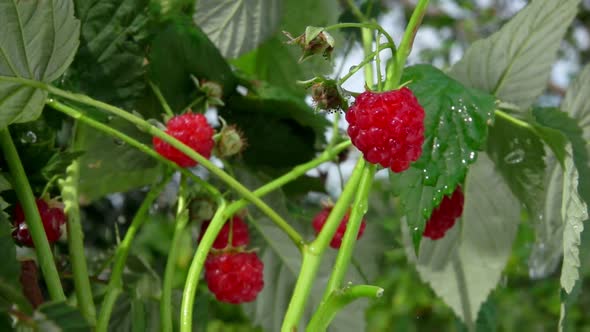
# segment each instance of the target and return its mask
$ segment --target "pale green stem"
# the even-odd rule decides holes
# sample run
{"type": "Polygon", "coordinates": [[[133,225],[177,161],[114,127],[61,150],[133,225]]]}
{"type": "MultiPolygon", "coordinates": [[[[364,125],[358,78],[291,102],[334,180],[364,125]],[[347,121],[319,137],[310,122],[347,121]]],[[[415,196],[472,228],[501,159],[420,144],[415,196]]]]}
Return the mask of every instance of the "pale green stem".
{"type": "Polygon", "coordinates": [[[355,286],[347,287],[341,290],[338,289],[333,291],[328,298],[325,305],[319,308],[311,320],[306,330],[309,332],[313,332],[326,331],[330,323],[339,311],[355,300],[361,298],[366,298],[375,299],[381,297],[384,291],[381,287],[370,285],[357,285],[355,286]]]}
{"type": "Polygon", "coordinates": [[[322,229],[315,240],[304,248],[302,266],[283,322],[281,332],[287,332],[296,331],[300,320],[305,309],[306,304],[323,255],[349,206],[356,192],[356,188],[359,182],[365,166],[364,158],[360,158],[341,196],[333,208],[322,229]]]}
{"type": "Polygon", "coordinates": [[[165,99],[161,92],[161,91],[157,85],[151,81],[148,81],[149,84],[151,88],[158,100],[163,109],[168,116],[173,116],[175,115],[171,108],[165,99]]]}
{"type": "Polygon", "coordinates": [[[35,200],[35,198],[21,161],[9,131],[8,127],[0,131],[0,144],[4,157],[13,180],[12,184],[19,202],[23,208],[25,216],[25,222],[31,235],[41,270],[50,295],[51,299],[57,301],[62,301],[66,299],[58,272],[55,264],[54,259],[35,200]]]}
{"type": "Polygon", "coordinates": [[[171,247],[169,252],[165,269],[162,292],[160,303],[161,323],[161,331],[166,332],[172,332],[172,306],[171,302],[172,298],[172,285],[175,275],[178,256],[182,238],[185,234],[185,229],[189,219],[187,206],[188,194],[186,186],[186,178],[182,177],[179,189],[175,227],[171,247]]]}

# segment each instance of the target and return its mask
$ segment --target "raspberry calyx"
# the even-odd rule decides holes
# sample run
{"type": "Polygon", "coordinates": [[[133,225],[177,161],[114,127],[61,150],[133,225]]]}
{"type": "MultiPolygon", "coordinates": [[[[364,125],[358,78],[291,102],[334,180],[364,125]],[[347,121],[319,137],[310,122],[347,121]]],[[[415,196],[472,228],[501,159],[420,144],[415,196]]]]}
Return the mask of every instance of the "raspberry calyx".
{"type": "Polygon", "coordinates": [[[422,145],[424,141],[424,120],[425,114],[424,110],[410,89],[404,87],[398,90],[379,93],[368,91],[361,93],[346,113],[346,119],[349,124],[348,133],[354,146],[358,148],[363,154],[365,159],[372,164],[378,164],[398,173],[409,168],[410,163],[418,160],[422,153],[422,145]]]}
{"type": "Polygon", "coordinates": [[[264,264],[254,252],[223,252],[219,254],[210,254],[205,263],[205,278],[209,289],[219,301],[235,304],[254,301],[264,286],[263,273],[264,264]]]}
{"type": "MultiPolygon", "coordinates": [[[[247,224],[238,216],[233,216],[232,219],[227,221],[222,228],[214,242],[212,248],[220,250],[228,247],[230,232],[232,236],[231,247],[235,248],[245,246],[249,244],[249,233],[247,224]]],[[[210,223],[210,220],[202,223],[198,241],[200,242],[204,234],[210,223]]]]}
{"type": "MultiPolygon", "coordinates": [[[[208,123],[206,117],[202,114],[196,114],[191,112],[172,117],[167,123],[165,132],[179,140],[207,159],[211,157],[211,153],[215,144],[213,139],[214,129],[208,123]]],[[[157,137],[153,137],[153,144],[156,151],[165,158],[174,162],[182,167],[193,167],[198,163],[177,149],[157,137]]]]}
{"type": "MultiPolygon", "coordinates": [[[[66,221],[66,217],[63,208],[63,204],[53,200],[47,201],[38,197],[35,202],[40,215],[45,232],[49,243],[51,244],[56,242],[61,237],[61,227],[66,221]]],[[[15,205],[13,216],[13,222],[12,222],[14,229],[12,233],[12,236],[16,243],[23,246],[34,248],[34,244],[30,232],[26,223],[24,211],[20,202],[15,205]]]]}
{"type": "Polygon", "coordinates": [[[455,224],[457,218],[458,218],[462,215],[464,202],[464,196],[460,186],[458,186],[451,196],[445,196],[438,207],[432,212],[431,216],[427,222],[423,235],[433,240],[436,240],[444,237],[445,233],[455,224]]]}
{"type": "MultiPolygon", "coordinates": [[[[349,220],[350,215],[350,211],[348,211],[343,218],[332,239],[330,243],[330,246],[335,249],[339,249],[342,243],[342,240],[346,230],[347,224],[349,220]]],[[[312,224],[315,231],[315,234],[318,235],[322,229],[328,217],[331,212],[333,207],[329,206],[320,211],[313,219],[312,224]]],[[[365,230],[366,226],[366,221],[363,217],[357,237],[358,240],[363,234],[365,230]]]]}

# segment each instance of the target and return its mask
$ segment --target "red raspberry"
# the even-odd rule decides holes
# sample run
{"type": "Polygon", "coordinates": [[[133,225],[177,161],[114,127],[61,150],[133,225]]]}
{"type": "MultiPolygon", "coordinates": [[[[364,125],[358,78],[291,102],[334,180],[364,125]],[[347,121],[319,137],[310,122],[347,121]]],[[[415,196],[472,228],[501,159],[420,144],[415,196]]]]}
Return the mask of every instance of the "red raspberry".
{"type": "MultiPolygon", "coordinates": [[[[66,221],[66,217],[63,211],[63,208],[60,203],[53,201],[48,202],[42,199],[36,199],[37,208],[40,214],[46,235],[48,239],[49,243],[54,243],[61,237],[61,227],[66,221]]],[[[33,248],[34,246],[31,235],[25,222],[25,217],[23,209],[20,203],[17,203],[14,210],[13,219],[13,223],[14,229],[12,235],[17,244],[33,248]]]]}
{"type": "Polygon", "coordinates": [[[456,219],[462,215],[464,200],[464,196],[459,185],[453,193],[452,196],[445,196],[438,207],[433,211],[431,216],[426,225],[423,236],[431,238],[434,241],[443,237],[448,229],[452,228],[455,223],[456,219]]]}
{"type": "Polygon", "coordinates": [[[208,257],[205,263],[205,278],[209,289],[216,297],[220,301],[236,304],[253,301],[264,286],[263,273],[263,263],[254,252],[249,253],[243,252],[239,253],[231,252],[225,252],[217,255],[213,254],[208,257]]]}
{"type": "MultiPolygon", "coordinates": [[[[191,113],[190,112],[171,118],[167,123],[167,128],[165,132],[179,140],[206,158],[210,158],[212,150],[215,144],[213,138],[214,132],[213,128],[209,125],[204,115],[191,113]]],[[[153,137],[153,144],[155,149],[159,154],[183,167],[191,167],[197,165],[197,162],[159,138],[153,137]]]]}
{"type": "Polygon", "coordinates": [[[404,87],[398,90],[379,93],[368,91],[361,93],[346,113],[346,119],[349,123],[348,132],[353,144],[361,151],[368,162],[390,168],[393,172],[401,172],[409,168],[410,163],[419,159],[422,152],[422,145],[424,141],[424,121],[425,113],[410,89],[404,87]]]}
{"type": "MultiPolygon", "coordinates": [[[[337,249],[341,247],[342,241],[350,215],[350,211],[348,211],[343,218],[332,239],[330,243],[330,247],[337,249]]],[[[316,236],[320,232],[324,225],[329,215],[332,210],[332,207],[326,207],[316,215],[313,220],[312,225],[315,231],[316,236]]],[[[366,227],[366,221],[364,218],[361,222],[357,239],[361,237],[366,227]]]]}
{"type": "MultiPolygon", "coordinates": [[[[226,222],[219,233],[213,244],[212,248],[217,249],[223,249],[227,247],[229,239],[230,229],[232,230],[232,247],[236,247],[245,246],[249,243],[249,236],[248,227],[246,223],[240,218],[238,216],[234,216],[231,222],[226,222]]],[[[201,225],[201,229],[198,241],[200,242],[204,234],[210,223],[210,221],[206,221],[201,225]]]]}

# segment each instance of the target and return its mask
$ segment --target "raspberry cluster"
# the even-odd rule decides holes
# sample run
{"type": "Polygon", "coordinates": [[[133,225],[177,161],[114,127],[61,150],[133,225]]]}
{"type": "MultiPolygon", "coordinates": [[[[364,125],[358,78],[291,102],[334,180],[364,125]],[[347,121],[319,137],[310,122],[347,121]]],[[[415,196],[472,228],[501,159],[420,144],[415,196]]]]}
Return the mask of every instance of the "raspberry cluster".
{"type": "MultiPolygon", "coordinates": [[[[214,129],[208,123],[206,117],[202,114],[195,114],[190,112],[172,117],[167,123],[165,132],[182,142],[206,158],[210,158],[212,150],[215,144],[213,139],[214,129]]],[[[153,143],[154,147],[157,152],[164,157],[174,162],[182,167],[192,167],[198,163],[183,153],[157,137],[153,137],[153,143]]]]}
{"type": "MultiPolygon", "coordinates": [[[[343,237],[345,233],[347,225],[350,215],[350,211],[348,211],[343,218],[332,239],[330,245],[332,248],[337,249],[341,247],[343,237]]],[[[315,231],[316,236],[321,231],[327,219],[331,212],[333,207],[326,207],[321,211],[313,218],[312,225],[315,231]]],[[[366,221],[364,218],[362,219],[357,238],[358,240],[363,234],[365,230],[366,226],[366,221]]]]}
{"type": "Polygon", "coordinates": [[[361,151],[368,162],[389,168],[395,172],[401,172],[409,168],[410,163],[418,160],[422,152],[422,145],[424,141],[424,122],[425,112],[413,94],[407,87],[397,90],[380,93],[368,91],[361,93],[346,113],[346,119],[349,124],[348,132],[353,144],[361,151]]]}
{"type": "MultiPolygon", "coordinates": [[[[61,237],[61,226],[66,223],[66,218],[62,204],[51,200],[49,201],[39,198],[35,200],[37,208],[41,217],[42,223],[49,243],[54,243],[61,237]]],[[[33,241],[25,220],[25,215],[21,204],[17,203],[14,210],[12,223],[14,228],[12,235],[13,238],[19,245],[33,248],[34,246],[33,241]]]]}
{"type": "MultiPolygon", "coordinates": [[[[225,224],[215,240],[212,251],[205,262],[205,279],[209,289],[219,301],[236,304],[253,301],[264,286],[263,273],[264,265],[255,252],[244,252],[244,247],[249,244],[249,235],[247,226],[241,218],[235,216],[225,224]],[[231,244],[228,242],[231,235],[231,244]]],[[[208,221],[201,226],[201,233],[199,237],[200,242],[210,222],[208,221]]]]}
{"type": "Polygon", "coordinates": [[[458,186],[453,193],[452,196],[445,196],[438,207],[433,211],[426,225],[423,236],[436,240],[444,237],[445,233],[455,224],[457,218],[458,218],[462,215],[464,202],[464,196],[461,190],[461,187],[458,186]]]}

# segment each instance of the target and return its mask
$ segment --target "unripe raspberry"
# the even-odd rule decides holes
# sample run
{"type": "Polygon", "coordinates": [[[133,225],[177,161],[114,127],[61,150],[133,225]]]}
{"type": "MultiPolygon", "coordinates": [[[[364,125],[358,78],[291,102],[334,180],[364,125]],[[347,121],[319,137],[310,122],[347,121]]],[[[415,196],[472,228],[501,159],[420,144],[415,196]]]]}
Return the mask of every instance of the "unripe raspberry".
{"type": "MultiPolygon", "coordinates": [[[[54,243],[61,237],[61,227],[66,221],[66,217],[63,211],[63,206],[61,203],[54,201],[46,201],[43,199],[36,199],[35,202],[40,215],[45,232],[49,243],[54,243]]],[[[33,248],[34,246],[31,235],[25,221],[25,215],[21,204],[17,203],[14,210],[13,219],[13,225],[14,229],[12,233],[13,239],[20,245],[33,248]]]]}
{"type": "MultiPolygon", "coordinates": [[[[341,247],[343,237],[345,233],[347,225],[350,215],[350,211],[348,211],[343,218],[332,239],[330,243],[330,247],[337,249],[341,247]]],[[[320,233],[328,217],[332,210],[332,207],[326,207],[316,215],[313,220],[312,223],[316,235],[320,233]]],[[[366,227],[366,220],[364,218],[362,219],[357,238],[358,240],[363,234],[366,227]]]]}
{"type": "Polygon", "coordinates": [[[436,240],[444,237],[446,231],[453,227],[457,219],[462,215],[464,202],[464,196],[459,185],[453,193],[452,196],[445,196],[438,207],[433,211],[426,225],[423,236],[436,240]]]}
{"type": "Polygon", "coordinates": [[[216,296],[217,300],[234,304],[249,302],[255,300],[258,294],[264,288],[263,271],[264,265],[258,257],[256,253],[237,252],[227,252],[219,254],[210,254],[205,263],[205,277],[209,290],[216,296]]]}
{"type": "Polygon", "coordinates": [[[219,140],[217,143],[217,152],[220,157],[227,157],[235,155],[243,151],[246,146],[245,137],[244,139],[243,134],[236,126],[232,126],[234,125],[225,127],[220,133],[219,140]]]}
{"type": "Polygon", "coordinates": [[[425,114],[423,109],[411,91],[405,87],[397,90],[380,93],[368,91],[361,93],[346,113],[346,119],[349,123],[348,132],[353,144],[361,151],[368,162],[389,168],[395,172],[401,172],[409,168],[410,163],[418,160],[422,152],[422,145],[424,141],[424,120],[425,114]]]}
{"type": "MultiPolygon", "coordinates": [[[[238,216],[234,216],[231,221],[226,222],[219,233],[213,244],[212,248],[217,249],[222,249],[227,248],[230,234],[230,230],[232,233],[232,243],[231,247],[235,248],[244,246],[248,245],[249,241],[249,233],[247,224],[238,216]]],[[[204,234],[210,223],[210,221],[205,221],[201,226],[201,231],[199,237],[199,243],[204,235],[204,234]]]]}
{"type": "MultiPolygon", "coordinates": [[[[179,140],[206,158],[210,158],[212,150],[215,144],[213,138],[214,132],[213,128],[209,125],[205,116],[201,114],[195,114],[190,112],[181,115],[175,116],[168,121],[165,132],[179,140]]],[[[176,163],[182,167],[190,167],[194,166],[198,163],[183,153],[157,137],[153,137],[153,143],[154,147],[157,152],[164,157],[176,163]]]]}

